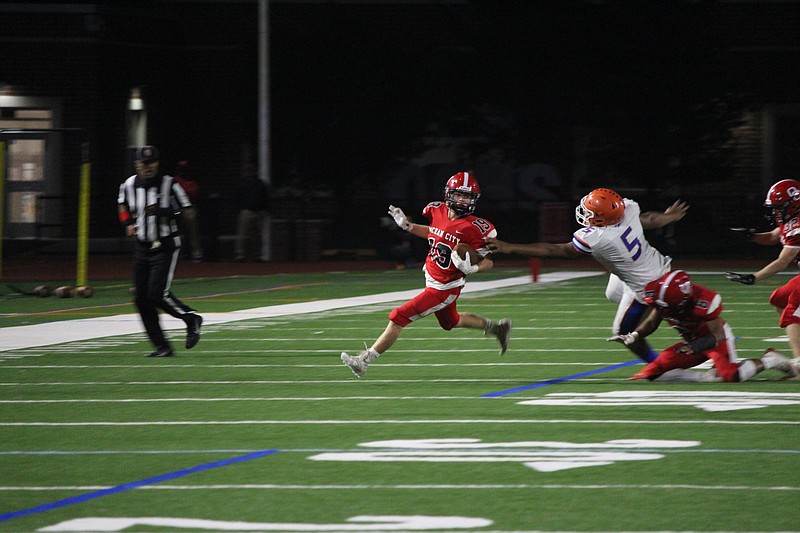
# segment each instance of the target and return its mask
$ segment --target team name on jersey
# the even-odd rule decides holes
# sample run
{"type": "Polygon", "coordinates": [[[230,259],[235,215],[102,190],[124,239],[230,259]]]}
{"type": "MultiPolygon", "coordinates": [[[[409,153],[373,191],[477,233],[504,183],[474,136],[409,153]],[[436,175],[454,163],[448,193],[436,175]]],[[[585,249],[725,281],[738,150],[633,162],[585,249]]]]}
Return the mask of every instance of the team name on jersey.
{"type": "Polygon", "coordinates": [[[444,240],[448,242],[455,243],[457,244],[461,239],[441,229],[434,226],[429,226],[430,232],[444,240]]]}

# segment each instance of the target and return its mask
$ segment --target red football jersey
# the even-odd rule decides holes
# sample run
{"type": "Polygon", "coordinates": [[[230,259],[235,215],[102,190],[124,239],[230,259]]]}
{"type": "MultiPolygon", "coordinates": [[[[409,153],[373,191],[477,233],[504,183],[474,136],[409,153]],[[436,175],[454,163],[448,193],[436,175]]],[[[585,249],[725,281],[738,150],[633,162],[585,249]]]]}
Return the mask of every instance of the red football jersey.
{"type": "Polygon", "coordinates": [[[694,284],[694,291],[691,302],[680,310],[657,308],[662,317],[673,327],[677,329],[683,338],[688,341],[710,334],[706,323],[715,319],[720,316],[722,311],[721,296],[713,290],[694,284]]]}
{"type": "Polygon", "coordinates": [[[796,247],[800,247],[800,220],[796,217],[780,225],[780,242],[783,246],[796,247]]]}
{"type": "Polygon", "coordinates": [[[487,220],[471,215],[453,220],[448,219],[448,209],[444,202],[431,202],[424,208],[422,214],[429,222],[428,242],[430,247],[425,266],[427,286],[445,290],[464,285],[465,274],[453,265],[451,261],[451,255],[457,244],[463,242],[472,246],[482,258],[490,253],[484,240],[485,237],[496,237],[497,233],[493,224],[487,220]]]}

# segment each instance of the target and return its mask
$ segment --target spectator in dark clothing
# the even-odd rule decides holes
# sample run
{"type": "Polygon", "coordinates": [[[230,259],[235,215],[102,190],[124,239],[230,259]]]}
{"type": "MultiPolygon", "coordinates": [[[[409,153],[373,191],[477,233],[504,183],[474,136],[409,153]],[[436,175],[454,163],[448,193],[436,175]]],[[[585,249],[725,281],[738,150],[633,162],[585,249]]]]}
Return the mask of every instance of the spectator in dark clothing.
{"type": "Polygon", "coordinates": [[[200,185],[189,172],[189,161],[183,160],[178,162],[174,175],[175,179],[181,186],[189,197],[192,204],[195,209],[195,217],[191,219],[185,218],[181,218],[180,222],[184,235],[188,237],[190,254],[193,262],[201,262],[203,259],[203,251],[199,228],[199,213],[196,206],[200,204],[200,185]]]}
{"type": "Polygon", "coordinates": [[[237,233],[235,248],[235,260],[241,262],[250,260],[255,261],[269,260],[262,252],[262,227],[268,215],[268,206],[269,192],[266,184],[260,180],[254,169],[248,169],[243,173],[234,190],[234,200],[238,210],[237,233]]]}

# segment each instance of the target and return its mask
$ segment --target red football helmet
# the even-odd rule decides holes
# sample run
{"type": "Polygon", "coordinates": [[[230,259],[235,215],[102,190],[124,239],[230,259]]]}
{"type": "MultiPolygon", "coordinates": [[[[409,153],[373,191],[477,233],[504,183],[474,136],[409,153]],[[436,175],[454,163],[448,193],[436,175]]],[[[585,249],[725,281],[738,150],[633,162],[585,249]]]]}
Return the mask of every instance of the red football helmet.
{"type": "Polygon", "coordinates": [[[658,279],[650,282],[646,285],[644,293],[644,301],[649,305],[655,305],[663,309],[679,309],[685,305],[692,297],[694,290],[692,281],[688,274],[682,270],[674,270],[664,275],[658,279]]]}
{"type": "Polygon", "coordinates": [[[450,209],[460,216],[465,216],[474,212],[478,198],[481,196],[480,187],[474,175],[469,172],[458,172],[449,178],[444,191],[445,204],[450,209]]]}
{"type": "Polygon", "coordinates": [[[599,188],[592,191],[582,198],[575,210],[576,221],[583,226],[610,226],[619,223],[623,217],[625,208],[624,201],[620,195],[611,189],[603,188],[599,188]]]}
{"type": "Polygon", "coordinates": [[[775,183],[768,191],[764,206],[771,209],[771,216],[767,216],[777,224],[784,223],[797,216],[800,211],[800,182],[792,179],[785,179],[775,183]]]}

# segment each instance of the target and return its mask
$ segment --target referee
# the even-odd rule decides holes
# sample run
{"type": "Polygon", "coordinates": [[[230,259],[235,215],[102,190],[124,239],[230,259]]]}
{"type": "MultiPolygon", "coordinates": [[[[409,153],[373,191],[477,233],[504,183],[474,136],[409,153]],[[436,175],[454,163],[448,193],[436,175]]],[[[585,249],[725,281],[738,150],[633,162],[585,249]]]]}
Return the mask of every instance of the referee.
{"type": "Polygon", "coordinates": [[[125,180],[120,187],[118,199],[118,214],[127,236],[135,240],[134,271],[135,303],[147,334],[156,349],[146,357],[165,357],[175,355],[161,327],[158,313],[159,309],[185,322],[187,329],[185,347],[189,350],[199,342],[202,317],[175,297],[170,289],[181,247],[181,240],[176,219],[178,215],[191,219],[195,214],[188,196],[172,176],[159,174],[159,154],[156,147],[147,145],[137,149],[134,164],[136,173],[125,180]]]}

